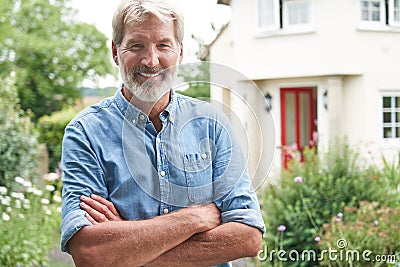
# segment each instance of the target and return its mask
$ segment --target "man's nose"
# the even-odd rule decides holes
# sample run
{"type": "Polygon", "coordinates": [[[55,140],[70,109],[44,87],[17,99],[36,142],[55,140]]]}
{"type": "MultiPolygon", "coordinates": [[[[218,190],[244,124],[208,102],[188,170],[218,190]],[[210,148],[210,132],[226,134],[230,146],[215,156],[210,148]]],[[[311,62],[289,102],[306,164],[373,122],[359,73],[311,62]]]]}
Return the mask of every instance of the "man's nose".
{"type": "Polygon", "coordinates": [[[142,59],[142,64],[147,66],[150,67],[154,67],[158,65],[159,65],[159,54],[157,48],[153,46],[146,48],[145,54],[142,59]]]}

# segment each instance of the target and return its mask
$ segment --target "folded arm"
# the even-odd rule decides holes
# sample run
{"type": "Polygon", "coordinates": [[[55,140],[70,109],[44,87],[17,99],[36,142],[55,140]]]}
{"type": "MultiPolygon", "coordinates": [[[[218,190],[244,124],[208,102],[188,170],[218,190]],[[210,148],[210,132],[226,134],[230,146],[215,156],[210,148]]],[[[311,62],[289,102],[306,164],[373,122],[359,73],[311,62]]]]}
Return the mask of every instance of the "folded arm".
{"type": "MultiPolygon", "coordinates": [[[[229,222],[203,232],[196,233],[189,238],[184,237],[179,244],[173,246],[169,249],[164,249],[163,252],[160,251],[156,254],[147,250],[146,252],[153,253],[146,259],[153,258],[143,265],[148,266],[209,266],[224,263],[239,258],[256,256],[261,247],[262,237],[261,231],[257,228],[249,226],[245,224],[233,222],[229,222]]],[[[84,198],[81,207],[88,213],[87,217],[94,225],[100,225],[110,220],[120,220],[118,213],[110,202],[96,195],[92,195],[92,198],[84,198]]],[[[179,237],[183,233],[177,233],[174,228],[171,239],[179,237]]],[[[183,210],[169,214],[171,215],[180,213],[183,210]]],[[[205,206],[214,206],[214,204],[209,204],[205,206]]],[[[176,221],[170,223],[174,225],[176,221]]]]}
{"type": "Polygon", "coordinates": [[[186,241],[161,255],[153,261],[144,266],[211,266],[231,261],[239,258],[248,257],[254,257],[261,250],[262,234],[260,230],[256,228],[240,223],[231,222],[219,226],[209,231],[194,235],[186,241]]]}
{"type": "Polygon", "coordinates": [[[219,211],[213,203],[208,205],[198,206],[182,209],[176,212],[166,215],[156,217],[148,220],[138,221],[108,221],[90,226],[83,227],[69,240],[68,245],[76,265],[77,266],[142,266],[182,243],[194,235],[214,228],[220,224],[220,215],[219,211]]]}

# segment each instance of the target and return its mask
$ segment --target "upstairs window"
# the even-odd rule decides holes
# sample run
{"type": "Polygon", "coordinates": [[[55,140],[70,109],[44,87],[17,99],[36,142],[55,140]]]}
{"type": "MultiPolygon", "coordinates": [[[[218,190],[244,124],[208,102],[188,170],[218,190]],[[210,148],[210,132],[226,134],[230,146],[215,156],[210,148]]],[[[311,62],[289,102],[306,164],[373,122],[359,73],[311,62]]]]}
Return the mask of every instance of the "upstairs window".
{"type": "Polygon", "coordinates": [[[389,24],[392,25],[400,26],[400,0],[390,0],[389,3],[389,24]]]}
{"type": "Polygon", "coordinates": [[[258,26],[260,30],[268,31],[268,30],[291,29],[297,29],[306,27],[310,26],[312,22],[311,7],[311,0],[258,0],[258,26]]]}
{"type": "Polygon", "coordinates": [[[273,0],[258,0],[258,27],[263,30],[272,30],[279,29],[280,27],[280,12],[279,1],[273,0]]]}
{"type": "Polygon", "coordinates": [[[362,0],[361,3],[361,19],[364,21],[368,21],[379,22],[383,21],[384,16],[383,15],[383,1],[379,0],[362,0]]]}
{"type": "Polygon", "coordinates": [[[297,1],[293,0],[289,0],[287,1],[283,1],[283,17],[284,27],[286,26],[287,27],[291,26],[308,24],[311,22],[310,5],[309,1],[305,0],[299,0],[297,1]]]}
{"type": "Polygon", "coordinates": [[[384,25],[396,26],[400,26],[400,0],[360,0],[360,18],[363,23],[369,25],[377,24],[384,25]]]}
{"type": "Polygon", "coordinates": [[[400,136],[400,96],[383,96],[382,99],[382,107],[383,112],[382,114],[383,126],[382,131],[383,129],[383,138],[387,139],[388,138],[399,138],[400,136]]]}

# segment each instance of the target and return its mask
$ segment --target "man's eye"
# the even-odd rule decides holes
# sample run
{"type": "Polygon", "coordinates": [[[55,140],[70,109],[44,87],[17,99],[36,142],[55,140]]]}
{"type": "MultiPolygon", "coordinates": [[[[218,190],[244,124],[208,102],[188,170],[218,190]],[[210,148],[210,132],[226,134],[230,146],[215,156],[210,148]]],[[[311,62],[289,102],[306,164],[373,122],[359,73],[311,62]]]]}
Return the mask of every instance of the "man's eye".
{"type": "Polygon", "coordinates": [[[145,46],[142,44],[133,44],[129,46],[130,49],[135,50],[143,48],[145,46]]]}
{"type": "Polygon", "coordinates": [[[158,47],[163,48],[169,48],[170,46],[171,45],[164,43],[162,43],[158,45],[158,47]]]}

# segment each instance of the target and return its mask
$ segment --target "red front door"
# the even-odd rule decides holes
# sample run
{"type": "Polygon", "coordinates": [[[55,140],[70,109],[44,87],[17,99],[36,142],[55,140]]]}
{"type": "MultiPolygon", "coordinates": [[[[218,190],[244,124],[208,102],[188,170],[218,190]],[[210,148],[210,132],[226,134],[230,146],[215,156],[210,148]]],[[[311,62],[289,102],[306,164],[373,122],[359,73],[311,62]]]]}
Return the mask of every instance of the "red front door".
{"type": "Polygon", "coordinates": [[[282,134],[281,138],[282,148],[282,158],[284,167],[286,168],[288,161],[297,155],[301,157],[304,147],[315,145],[316,127],[315,129],[316,113],[315,114],[316,107],[315,88],[281,88],[280,94],[281,108],[281,130],[282,134]]]}

